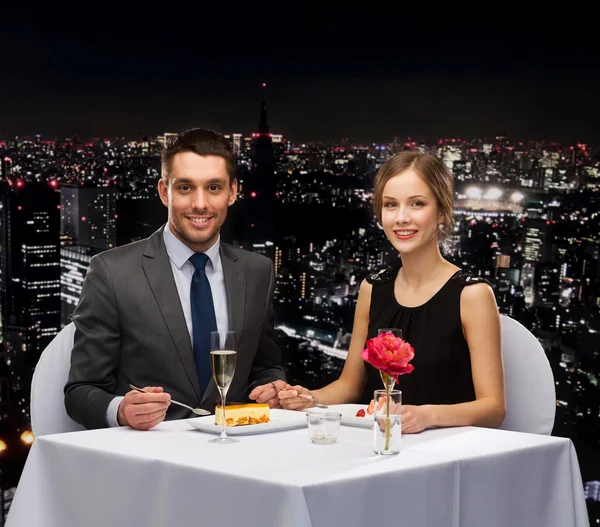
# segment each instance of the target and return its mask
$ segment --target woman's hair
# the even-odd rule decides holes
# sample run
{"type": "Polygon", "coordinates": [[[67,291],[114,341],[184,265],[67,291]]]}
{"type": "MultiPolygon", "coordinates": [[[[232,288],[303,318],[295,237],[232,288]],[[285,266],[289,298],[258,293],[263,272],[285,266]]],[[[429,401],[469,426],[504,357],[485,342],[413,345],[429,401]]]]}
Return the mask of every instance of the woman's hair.
{"type": "Polygon", "coordinates": [[[431,189],[436,199],[439,209],[443,216],[442,223],[439,230],[439,241],[444,242],[453,231],[455,222],[453,213],[454,203],[454,182],[452,173],[438,156],[410,150],[404,151],[389,158],[381,167],[375,176],[374,185],[374,211],[377,218],[381,223],[383,190],[386,184],[391,178],[411,169],[419,174],[431,189]]]}

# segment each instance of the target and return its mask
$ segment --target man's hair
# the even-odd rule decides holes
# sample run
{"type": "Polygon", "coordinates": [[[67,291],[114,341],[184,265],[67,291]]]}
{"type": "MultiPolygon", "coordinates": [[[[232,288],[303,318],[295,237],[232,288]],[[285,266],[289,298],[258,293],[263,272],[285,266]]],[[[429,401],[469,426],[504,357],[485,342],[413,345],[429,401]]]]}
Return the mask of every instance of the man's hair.
{"type": "Polygon", "coordinates": [[[214,131],[197,128],[193,128],[179,133],[169,140],[162,152],[161,157],[161,177],[166,186],[167,185],[172,166],[172,159],[176,154],[184,152],[191,152],[201,156],[217,156],[224,159],[230,184],[236,179],[236,162],[231,147],[222,135],[214,131]]]}

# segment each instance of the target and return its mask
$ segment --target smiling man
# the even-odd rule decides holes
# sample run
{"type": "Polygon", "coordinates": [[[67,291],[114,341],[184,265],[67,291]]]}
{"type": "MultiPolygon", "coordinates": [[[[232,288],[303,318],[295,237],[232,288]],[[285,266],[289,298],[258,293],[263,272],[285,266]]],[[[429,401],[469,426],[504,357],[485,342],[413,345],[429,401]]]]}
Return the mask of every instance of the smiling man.
{"type": "Polygon", "coordinates": [[[170,398],[214,412],[218,391],[211,377],[209,354],[210,331],[236,331],[238,358],[236,372],[228,393],[228,400],[253,400],[278,406],[277,389],[285,386],[285,376],[281,364],[281,352],[275,340],[272,305],[275,278],[272,260],[220,242],[220,230],[237,195],[234,157],[228,144],[219,134],[207,130],[193,129],[177,135],[162,152],[162,172],[158,187],[160,198],[168,209],[168,223],[147,239],[102,253],[92,259],[73,319],[76,327],[69,379],[65,387],[65,403],[68,414],[87,428],[126,425],[139,429],[151,429],[163,420],[191,417],[191,412],[170,403],[170,398]],[[147,388],[148,394],[130,391],[129,383],[147,388]]]}

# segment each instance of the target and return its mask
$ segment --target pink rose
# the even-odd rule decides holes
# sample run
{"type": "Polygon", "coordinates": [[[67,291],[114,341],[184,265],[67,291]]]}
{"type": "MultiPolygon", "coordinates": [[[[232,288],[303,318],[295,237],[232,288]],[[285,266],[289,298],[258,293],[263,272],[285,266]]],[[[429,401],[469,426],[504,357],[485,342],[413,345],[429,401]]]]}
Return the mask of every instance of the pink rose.
{"type": "Polygon", "coordinates": [[[395,336],[390,332],[386,332],[366,341],[366,347],[361,354],[363,359],[382,372],[391,376],[398,382],[398,376],[410,373],[414,370],[414,366],[408,363],[414,358],[414,349],[409,343],[395,336]]]}

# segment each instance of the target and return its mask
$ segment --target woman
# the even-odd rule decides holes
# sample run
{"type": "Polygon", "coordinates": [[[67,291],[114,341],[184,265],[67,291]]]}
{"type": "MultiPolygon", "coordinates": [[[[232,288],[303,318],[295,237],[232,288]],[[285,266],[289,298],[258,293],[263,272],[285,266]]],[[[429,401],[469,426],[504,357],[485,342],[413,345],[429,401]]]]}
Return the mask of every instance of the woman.
{"type": "Polygon", "coordinates": [[[402,433],[416,433],[431,427],[474,426],[499,427],[505,418],[505,400],[500,338],[500,321],[493,291],[485,280],[462,271],[442,257],[439,246],[453,231],[453,175],[437,156],[407,150],[388,159],[376,175],[374,189],[374,209],[387,237],[400,254],[402,264],[370,275],[361,284],[356,308],[352,338],[345,366],[339,379],[319,390],[310,391],[300,386],[288,386],[278,394],[282,408],[298,410],[320,403],[330,405],[361,401],[366,404],[372,399],[374,390],[384,388],[379,372],[360,357],[367,338],[376,337],[379,328],[401,328],[404,339],[415,348],[414,372],[400,377],[396,387],[403,392],[402,433]]]}

